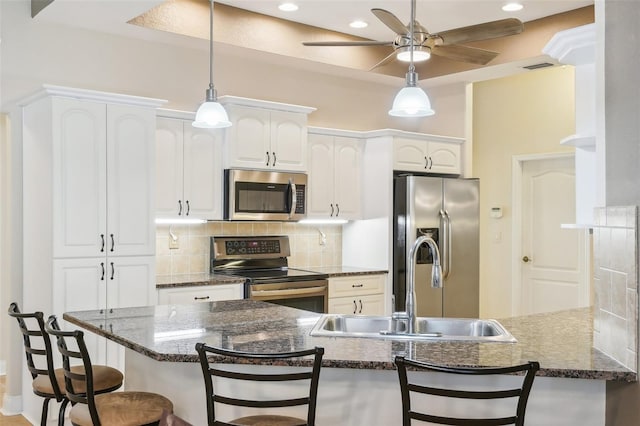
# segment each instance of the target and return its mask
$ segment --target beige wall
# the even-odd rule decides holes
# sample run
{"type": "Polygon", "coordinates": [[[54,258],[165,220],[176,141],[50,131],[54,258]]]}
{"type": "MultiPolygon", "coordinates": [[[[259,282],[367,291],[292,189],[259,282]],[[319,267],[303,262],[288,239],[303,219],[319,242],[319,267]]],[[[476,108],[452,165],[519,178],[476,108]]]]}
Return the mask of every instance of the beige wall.
{"type": "Polygon", "coordinates": [[[288,260],[290,267],[307,268],[330,266],[340,266],[342,255],[342,225],[318,225],[276,222],[209,222],[201,225],[159,225],[156,229],[156,265],[157,275],[162,276],[182,274],[190,274],[209,272],[210,246],[210,236],[288,235],[290,241],[291,255],[288,260]],[[179,249],[169,249],[170,229],[172,233],[178,237],[179,249]],[[326,245],[320,245],[320,231],[326,235],[326,245]]]}
{"type": "Polygon", "coordinates": [[[560,146],[559,141],[575,132],[574,105],[574,74],[572,66],[543,69],[502,79],[473,84],[473,177],[480,178],[480,285],[481,289],[480,312],[482,317],[511,317],[512,197],[512,157],[518,155],[572,151],[573,149],[560,146]],[[500,219],[490,219],[488,210],[493,206],[502,206],[504,216],[500,219]]]}

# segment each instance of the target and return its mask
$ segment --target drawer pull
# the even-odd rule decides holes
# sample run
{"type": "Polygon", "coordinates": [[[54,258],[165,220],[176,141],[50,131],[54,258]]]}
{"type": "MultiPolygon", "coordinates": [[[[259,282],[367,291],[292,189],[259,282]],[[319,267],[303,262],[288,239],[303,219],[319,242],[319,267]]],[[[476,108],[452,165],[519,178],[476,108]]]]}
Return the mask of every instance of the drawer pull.
{"type": "Polygon", "coordinates": [[[206,300],[210,299],[210,296],[206,296],[200,297],[196,296],[195,295],[194,300],[206,300]]]}
{"type": "Polygon", "coordinates": [[[363,284],[352,284],[352,288],[362,288],[363,286],[363,284]]]}

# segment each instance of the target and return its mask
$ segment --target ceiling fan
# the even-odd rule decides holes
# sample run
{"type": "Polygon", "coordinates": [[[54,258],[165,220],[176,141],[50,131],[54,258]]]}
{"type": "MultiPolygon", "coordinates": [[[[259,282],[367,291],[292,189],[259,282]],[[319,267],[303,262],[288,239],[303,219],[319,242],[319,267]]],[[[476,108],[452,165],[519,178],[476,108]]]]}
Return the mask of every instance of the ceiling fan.
{"type": "MultiPolygon", "coordinates": [[[[413,62],[428,60],[431,54],[454,60],[476,64],[486,65],[500,53],[492,51],[463,45],[462,43],[484,40],[518,34],[523,31],[523,24],[520,20],[513,18],[503,19],[435,33],[430,33],[416,19],[413,23],[413,62]]],[[[394,41],[365,41],[343,42],[339,41],[313,42],[302,42],[306,46],[392,46],[394,51],[371,68],[371,70],[388,63],[394,59],[409,62],[412,43],[410,25],[405,25],[392,13],[383,9],[375,8],[370,11],[390,29],[396,33],[394,41]]]]}

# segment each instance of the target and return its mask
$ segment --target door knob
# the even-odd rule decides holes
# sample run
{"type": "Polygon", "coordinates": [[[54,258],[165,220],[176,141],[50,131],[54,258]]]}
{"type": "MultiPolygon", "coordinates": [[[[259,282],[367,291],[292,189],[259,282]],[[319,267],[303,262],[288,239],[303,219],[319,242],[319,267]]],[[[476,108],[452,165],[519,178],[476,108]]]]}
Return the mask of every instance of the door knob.
{"type": "Polygon", "coordinates": [[[522,259],[522,261],[526,263],[531,261],[533,259],[531,259],[527,256],[525,255],[522,259]]]}

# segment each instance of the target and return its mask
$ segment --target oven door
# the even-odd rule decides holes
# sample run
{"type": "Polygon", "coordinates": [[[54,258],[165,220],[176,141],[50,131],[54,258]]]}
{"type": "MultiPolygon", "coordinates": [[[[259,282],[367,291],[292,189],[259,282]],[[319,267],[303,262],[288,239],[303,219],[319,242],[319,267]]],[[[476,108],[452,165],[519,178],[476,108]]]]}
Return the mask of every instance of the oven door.
{"type": "Polygon", "coordinates": [[[281,305],[314,312],[323,313],[327,313],[328,307],[328,280],[310,280],[306,281],[294,281],[271,283],[248,284],[248,299],[265,301],[281,305]]]}
{"type": "Polygon", "coordinates": [[[300,173],[289,173],[266,171],[227,169],[224,176],[225,184],[224,211],[226,220],[257,220],[296,221],[304,219],[306,211],[306,195],[307,175],[300,173]]]}

